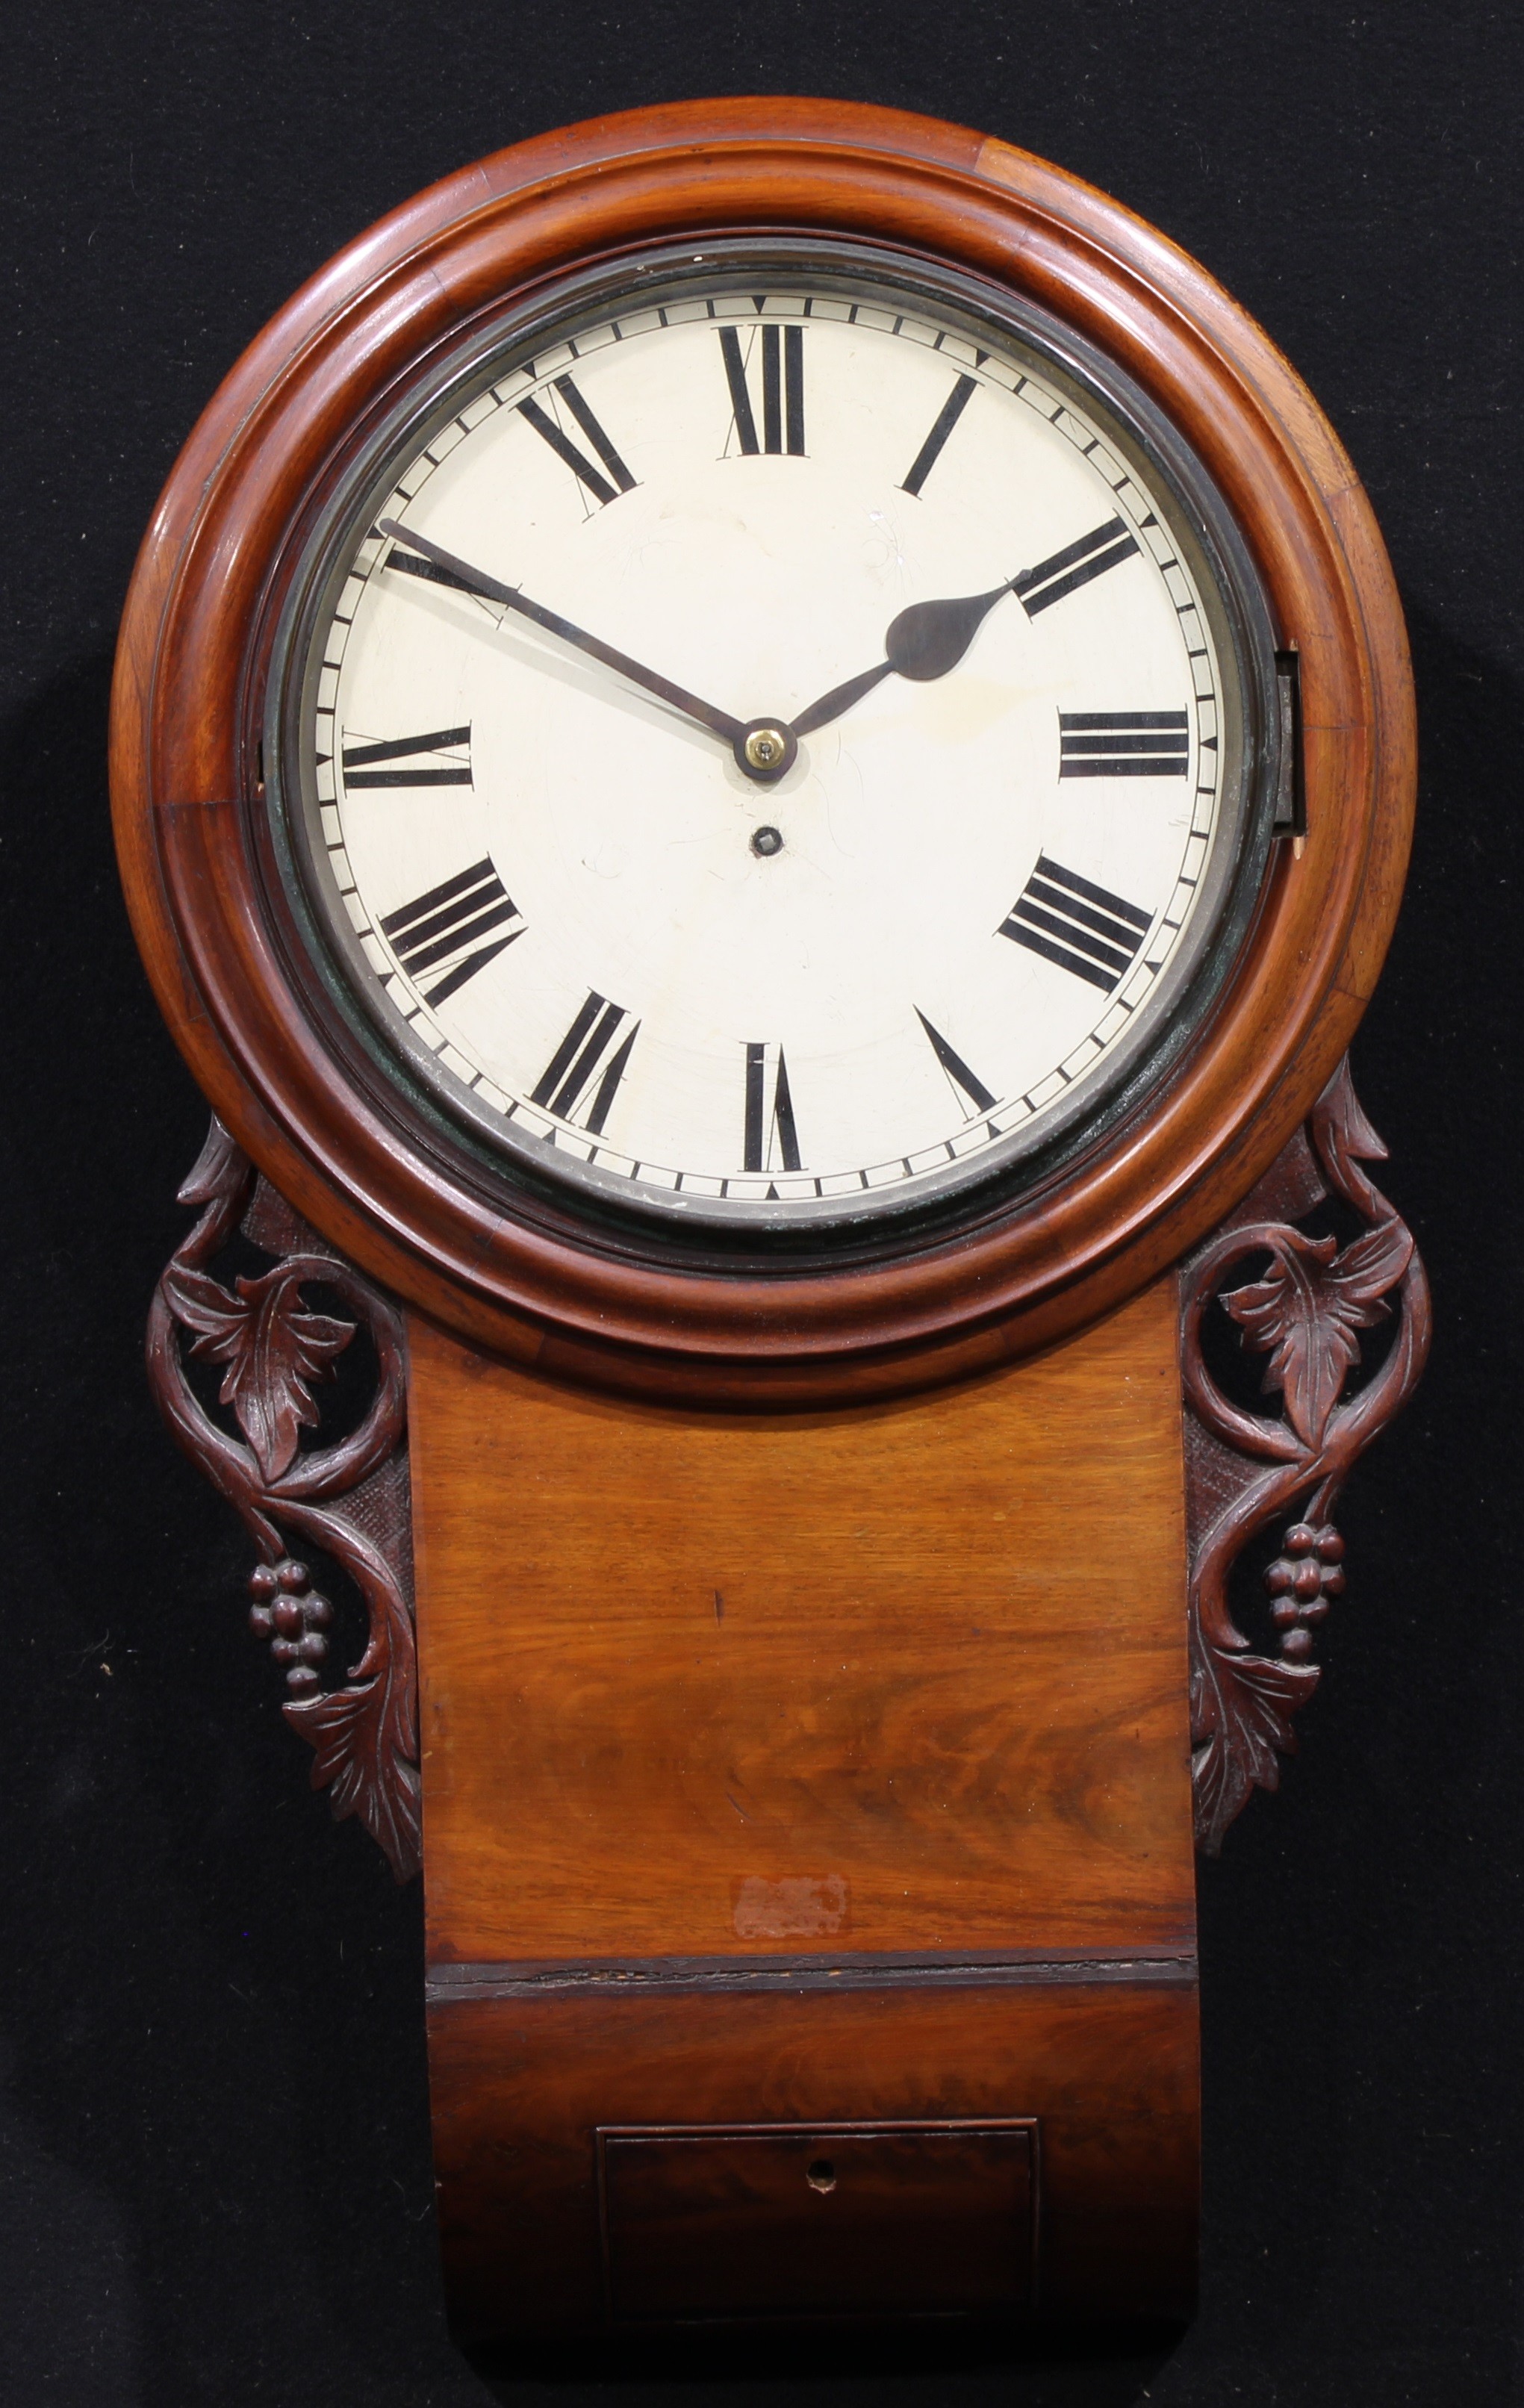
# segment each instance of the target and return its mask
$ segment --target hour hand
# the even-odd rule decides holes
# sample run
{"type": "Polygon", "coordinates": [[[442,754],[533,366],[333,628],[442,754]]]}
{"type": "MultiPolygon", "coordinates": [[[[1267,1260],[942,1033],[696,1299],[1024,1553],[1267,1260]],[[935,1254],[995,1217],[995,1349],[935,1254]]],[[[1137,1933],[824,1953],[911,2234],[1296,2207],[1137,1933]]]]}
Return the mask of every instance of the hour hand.
{"type": "Polygon", "coordinates": [[[1009,581],[981,595],[926,601],[909,606],[892,621],[885,635],[884,661],[827,693],[792,723],[794,735],[803,737],[837,718],[891,673],[913,681],[931,681],[950,672],[961,661],[985,617],[1013,586],[1009,581]]]}
{"type": "Polygon", "coordinates": [[[525,595],[389,518],[379,521],[380,532],[391,538],[395,548],[384,564],[387,567],[460,590],[511,609],[552,635],[609,667],[735,749],[743,744],[747,730],[738,720],[525,595]]]}

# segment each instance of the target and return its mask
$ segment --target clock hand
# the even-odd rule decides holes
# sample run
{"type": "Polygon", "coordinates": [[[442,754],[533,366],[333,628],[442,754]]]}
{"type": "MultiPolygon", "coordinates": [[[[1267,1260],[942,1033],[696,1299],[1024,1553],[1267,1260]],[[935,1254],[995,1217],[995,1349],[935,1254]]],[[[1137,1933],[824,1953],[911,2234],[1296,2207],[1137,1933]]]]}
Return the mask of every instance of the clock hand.
{"type": "Polygon", "coordinates": [[[390,518],[379,521],[380,531],[408,551],[391,552],[386,566],[505,606],[623,676],[730,745],[739,754],[748,732],[743,724],[524,595],[521,591],[502,583],[390,518]]]}
{"type": "Polygon", "coordinates": [[[885,658],[880,664],[827,693],[791,724],[796,738],[810,734],[842,713],[891,673],[920,682],[934,681],[948,673],[961,661],[987,612],[1019,581],[1014,579],[984,595],[926,601],[909,606],[891,622],[884,639],[885,658]]]}

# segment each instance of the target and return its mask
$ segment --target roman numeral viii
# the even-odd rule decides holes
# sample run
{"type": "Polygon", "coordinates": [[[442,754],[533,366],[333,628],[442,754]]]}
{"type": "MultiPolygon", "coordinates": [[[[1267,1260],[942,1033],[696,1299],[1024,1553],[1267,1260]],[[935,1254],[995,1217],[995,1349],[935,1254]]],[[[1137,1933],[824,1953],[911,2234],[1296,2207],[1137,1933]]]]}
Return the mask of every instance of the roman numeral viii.
{"type": "Polygon", "coordinates": [[[1140,548],[1120,517],[1114,517],[1042,562],[1018,575],[1011,584],[1030,619],[1138,552],[1140,548]]]}
{"type": "Polygon", "coordinates": [[[776,1168],[797,1172],[802,1166],[785,1061],[782,1048],[775,1049],[764,1042],[747,1042],[745,1052],[743,1166],[748,1172],[760,1172],[776,1168]]]}
{"type": "Polygon", "coordinates": [[[803,327],[769,325],[748,331],[744,350],[739,329],[729,325],[718,330],[732,409],[734,433],[741,454],[805,454],[803,376],[803,327]],[[760,443],[751,380],[760,351],[761,438],[760,443]]]}
{"type": "Polygon", "coordinates": [[[405,972],[415,981],[441,967],[444,974],[422,992],[432,1006],[444,1002],[524,933],[525,924],[495,872],[490,859],[484,858],[381,919],[379,924],[405,972]]]}
{"type": "Polygon", "coordinates": [[[1111,993],[1129,970],[1151,924],[1151,914],[1041,854],[1035,870],[999,933],[1105,992],[1111,993]]]}
{"type": "Polygon", "coordinates": [[[1188,729],[1186,710],[1117,712],[1059,713],[1060,745],[1060,778],[1186,776],[1188,766],[1188,729]]]}
{"type": "Polygon", "coordinates": [[[596,1136],[601,1134],[633,1050],[640,1025],[625,1009],[591,990],[533,1090],[530,1100],[563,1119],[575,1122],[582,1112],[581,1125],[596,1136]]]}
{"type": "Polygon", "coordinates": [[[603,474],[551,412],[533,397],[518,404],[519,412],[563,461],[600,507],[615,501],[620,494],[632,490],[637,482],[569,374],[553,380],[553,390],[602,464],[603,474]]]}
{"type": "Polygon", "coordinates": [[[345,784],[349,791],[360,789],[471,785],[470,730],[468,725],[376,742],[345,743],[340,753],[345,784]],[[400,766],[383,767],[379,765],[395,763],[400,766]]]}

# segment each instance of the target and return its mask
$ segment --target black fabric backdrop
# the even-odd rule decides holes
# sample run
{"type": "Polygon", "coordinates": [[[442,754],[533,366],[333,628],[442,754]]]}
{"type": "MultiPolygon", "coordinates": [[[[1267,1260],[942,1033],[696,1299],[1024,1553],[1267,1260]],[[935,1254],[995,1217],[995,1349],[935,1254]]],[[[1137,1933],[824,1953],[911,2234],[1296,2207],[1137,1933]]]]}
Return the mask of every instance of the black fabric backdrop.
{"type": "MultiPolygon", "coordinates": [[[[1344,1511],[1352,1575],[1282,1795],[1257,1798],[1203,1880],[1206,2192],[1203,2307],[1179,2347],[1091,2359],[856,2360],[685,2374],[695,2401],[978,2403],[1497,2402],[1517,2399],[1524,2210],[1524,1731],[1515,1392],[1521,669],[1517,366],[1521,21],[1513,7],[1126,0],[161,0],[158,7],[56,4],[7,12],[1,157],[16,313],[5,342],[3,917],[6,1256],[0,2010],[0,2401],[29,2403],[324,2402],[465,2408],[490,2396],[445,2338],[435,2264],[420,2017],[420,1899],[307,1788],[308,1751],[280,1722],[275,1675],[243,1630],[245,1542],[155,1421],[139,1369],[143,1309],[183,1221],[172,1193],[199,1146],[206,1112],[159,1024],[126,931],[108,840],[103,744],[111,639],[136,545],[176,448],[244,342],[312,269],[377,215],[459,163],[558,122],[665,98],[770,89],[853,96],[961,120],[1047,155],[1121,197],[1199,255],[1280,340],[1349,442],[1386,529],[1411,619],[1423,721],[1423,795],[1415,867],[1387,974],[1354,1049],[1360,1093],[1394,1151],[1387,1185],[1418,1231],[1435,1281],[1439,1340],[1420,1398],[1355,1476],[1344,1511]]],[[[506,2398],[646,2399],[678,2378],[658,2365],[633,2385],[525,2376],[506,2398]]]]}

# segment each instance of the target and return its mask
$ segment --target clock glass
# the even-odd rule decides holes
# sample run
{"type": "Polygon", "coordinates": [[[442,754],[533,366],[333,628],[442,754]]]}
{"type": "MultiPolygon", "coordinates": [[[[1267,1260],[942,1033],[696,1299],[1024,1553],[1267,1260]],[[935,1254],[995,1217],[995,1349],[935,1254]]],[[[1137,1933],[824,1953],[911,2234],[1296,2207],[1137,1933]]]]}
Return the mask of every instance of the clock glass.
{"type": "Polygon", "coordinates": [[[976,284],[821,242],[784,251],[738,242],[607,271],[455,348],[371,431],[313,538],[279,632],[264,750],[281,863],[329,987],[396,1088],[482,1163],[589,1206],[698,1226],[818,1229],[1028,1185],[1164,1076],[1231,967],[1266,867],[1278,770],[1273,644],[1258,587],[1226,509],[1180,440],[1119,373],[1054,324],[976,284]]]}

